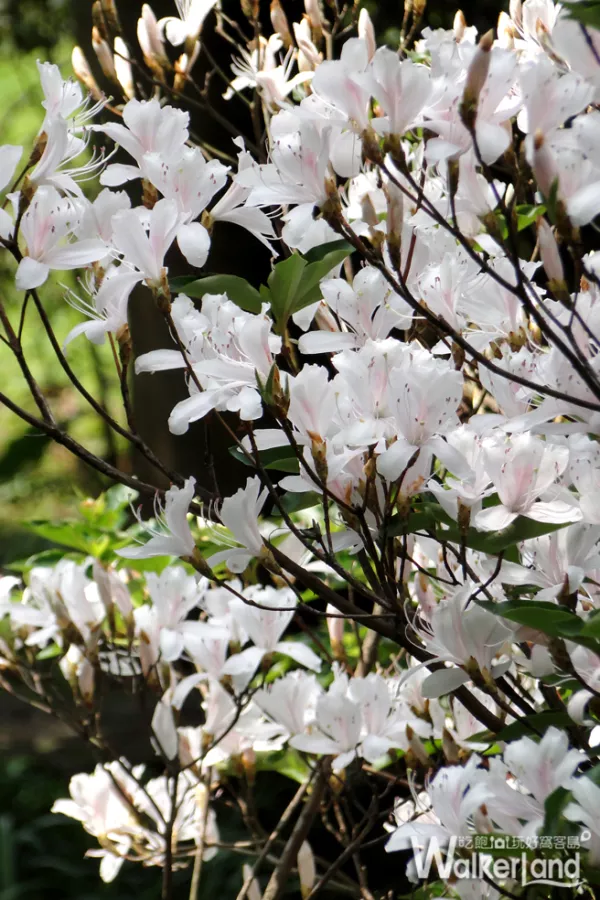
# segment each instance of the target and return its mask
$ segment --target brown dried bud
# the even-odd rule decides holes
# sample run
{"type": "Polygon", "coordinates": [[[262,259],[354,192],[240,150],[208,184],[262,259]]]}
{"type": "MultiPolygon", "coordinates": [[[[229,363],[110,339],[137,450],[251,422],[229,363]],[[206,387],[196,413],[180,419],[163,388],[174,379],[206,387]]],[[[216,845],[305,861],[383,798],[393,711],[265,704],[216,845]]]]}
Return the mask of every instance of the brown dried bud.
{"type": "Polygon", "coordinates": [[[293,40],[286,15],[281,5],[280,0],[271,0],[270,9],[270,16],[273,29],[280,37],[286,49],[293,45],[293,40]]]}
{"type": "Polygon", "coordinates": [[[490,54],[494,40],[494,34],[492,29],[482,36],[469,67],[462,99],[459,109],[460,118],[467,129],[472,130],[476,121],[479,98],[488,75],[491,59],[490,54]]]}

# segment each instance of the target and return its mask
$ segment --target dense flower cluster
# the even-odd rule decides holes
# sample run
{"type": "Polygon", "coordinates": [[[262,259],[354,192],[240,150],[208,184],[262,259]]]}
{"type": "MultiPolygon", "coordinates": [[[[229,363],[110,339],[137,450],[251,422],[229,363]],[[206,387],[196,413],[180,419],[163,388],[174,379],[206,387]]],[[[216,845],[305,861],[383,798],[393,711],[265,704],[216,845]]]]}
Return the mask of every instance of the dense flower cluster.
{"type": "MultiPolygon", "coordinates": [[[[525,838],[544,834],[561,797],[562,827],[584,838],[588,866],[600,861],[600,834],[597,822],[600,564],[600,300],[600,256],[588,234],[600,209],[600,32],[551,0],[512,0],[494,32],[479,37],[458,12],[452,30],[424,28],[414,45],[378,46],[365,9],[335,59],[330,22],[314,0],[291,29],[278,0],[272,0],[272,37],[255,36],[232,61],[227,97],[248,97],[266,127],[267,155],[257,159],[237,137],[235,169],[193,143],[189,114],[158,95],[139,97],[129,52],[119,35],[110,43],[95,27],[95,53],[125,101],[109,108],[78,50],[74,65],[96,102],[50,64],[39,65],[45,114],[35,148],[0,212],[0,240],[15,260],[16,288],[34,298],[53,270],[85,269],[85,280],[66,297],[86,318],[63,339],[118,343],[124,386],[131,357],[127,300],[141,284],[167,321],[175,344],[135,358],[136,377],[182,369],[189,396],[173,405],[168,426],[174,435],[224,412],[237,414],[232,450],[256,471],[233,496],[203,496],[193,479],[177,476],[157,504],[155,524],[138,523],[134,541],[120,533],[107,554],[33,567],[23,579],[0,579],[3,669],[35,692],[27,676],[53,647],[78,708],[93,710],[101,683],[112,678],[150,692],[154,706],[148,736],[165,773],[155,778],[121,758],[72,779],[70,800],[55,805],[99,838],[102,878],[114,878],[124,858],[165,867],[210,858],[220,843],[213,800],[223,778],[255,771],[257,760],[293,760],[313,794],[351,790],[353,773],[390,778],[398,792],[386,850],[414,850],[406,873],[414,881],[429,839],[498,833],[525,838]],[[259,291],[241,278],[203,275],[214,232],[226,221],[272,252],[272,273],[259,291]],[[172,296],[168,265],[175,244],[190,268],[189,288],[172,296]],[[136,208],[121,185],[140,180],[144,202],[136,208]],[[114,154],[90,152],[99,135],[115,144],[114,154]],[[81,185],[98,174],[102,188],[91,201],[81,185]],[[185,724],[193,707],[203,724],[185,724]]],[[[201,51],[201,29],[215,2],[180,1],[179,16],[160,20],[144,5],[137,32],[145,63],[169,98],[167,73],[179,95],[201,51]],[[184,51],[172,65],[172,46],[184,51]]],[[[305,897],[326,873],[311,852],[310,823],[294,856],[305,897]]],[[[451,881],[431,893],[484,899],[519,887],[509,878],[502,885],[451,881]]],[[[0,184],[10,186],[23,151],[0,147],[0,184]]],[[[261,896],[255,872],[246,873],[242,896],[261,896]]],[[[381,836],[381,817],[373,816],[364,835],[381,836]]],[[[291,863],[284,850],[276,877],[287,879],[291,863]]],[[[57,429],[34,389],[43,424],[57,429]]]]}

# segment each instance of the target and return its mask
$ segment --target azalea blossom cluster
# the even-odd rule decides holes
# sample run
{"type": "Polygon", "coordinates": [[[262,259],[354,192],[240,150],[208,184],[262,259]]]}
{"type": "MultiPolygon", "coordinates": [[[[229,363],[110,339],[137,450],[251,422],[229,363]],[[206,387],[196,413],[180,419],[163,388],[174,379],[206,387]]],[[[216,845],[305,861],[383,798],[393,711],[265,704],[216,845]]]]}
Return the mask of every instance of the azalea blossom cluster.
{"type": "MultiPolygon", "coordinates": [[[[583,842],[585,883],[593,886],[599,861],[600,531],[600,259],[595,220],[600,213],[600,34],[581,3],[512,0],[491,32],[479,36],[458,10],[451,30],[422,27],[423,3],[406,2],[399,47],[379,46],[368,13],[306,1],[302,21],[290,23],[279,0],[271,2],[272,35],[265,36],[257,5],[242,3],[248,42],[215,2],[177,1],[179,15],[158,21],[146,3],[138,21],[139,54],[123,38],[113,2],[96,3],[92,47],[114,95],[108,100],[79,47],[73,65],[88,93],[49,63],[39,64],[45,114],[34,148],[15,178],[23,148],[0,147],[0,178],[8,190],[0,218],[0,240],[22,299],[17,326],[0,303],[6,350],[15,354],[37,409],[35,416],[1,393],[0,402],[113,480],[155,498],[155,517],[117,525],[100,546],[49,565],[42,560],[0,580],[2,687],[57,712],[103,753],[94,774],[76,776],[55,810],[78,819],[99,840],[102,878],[113,879],[125,859],[162,868],[162,900],[173,898],[172,869],[190,865],[195,900],[204,862],[229,845],[219,839],[232,782],[243,786],[235,801],[251,840],[230,845],[249,856],[238,898],[278,900],[295,874],[305,899],[326,888],[370,898],[368,852],[389,830],[386,851],[413,850],[393,890],[416,880],[431,838],[447,849],[456,837],[501,833],[522,838],[564,833],[583,842]],[[174,403],[167,424],[176,441],[197,421],[226,428],[234,461],[253,470],[243,487],[229,496],[170,469],[136,430],[129,385],[177,369],[188,394],[174,403]],[[59,362],[83,396],[169,483],[146,484],[96,456],[62,428],[21,351],[28,306],[36,308],[59,362]],[[255,128],[222,151],[197,139],[185,98],[203,54],[206,22],[236,47],[223,87],[223,101],[248,105],[255,128]],[[100,726],[103,693],[116,683],[151,709],[145,725],[152,766],[112,756],[100,726]],[[70,367],[67,345],[80,337],[111,345],[122,391],[124,424],[104,411],[70,367]],[[272,255],[266,283],[209,270],[212,237],[226,224],[237,226],[240,239],[272,255]],[[300,785],[270,837],[245,798],[269,771],[300,785]],[[73,269],[85,273],[64,295],[83,318],[68,334],[56,336],[39,290],[53,273],[73,269]],[[166,320],[172,344],[133,356],[129,301],[134,290],[166,320]],[[319,820],[338,841],[342,863],[317,854],[319,820]],[[70,691],[48,689],[44,667],[55,657],[70,691]],[[358,794],[366,782],[374,801],[367,810],[358,794]]],[[[427,894],[477,899],[519,895],[520,884],[457,881],[440,877],[427,894]]]]}

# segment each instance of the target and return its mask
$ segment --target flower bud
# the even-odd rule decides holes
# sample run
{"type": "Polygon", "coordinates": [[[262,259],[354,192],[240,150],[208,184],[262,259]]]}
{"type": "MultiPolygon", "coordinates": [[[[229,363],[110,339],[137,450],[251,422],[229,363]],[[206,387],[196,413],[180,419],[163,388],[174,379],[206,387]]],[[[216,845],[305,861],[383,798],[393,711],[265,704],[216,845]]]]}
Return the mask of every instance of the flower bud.
{"type": "Polygon", "coordinates": [[[338,661],[343,661],[345,658],[345,650],[343,644],[343,640],[345,620],[334,606],[327,604],[326,610],[327,620],[327,627],[333,656],[338,661]]]}
{"type": "Polygon", "coordinates": [[[445,727],[442,732],[442,747],[443,753],[447,761],[452,764],[460,763],[460,749],[456,742],[448,730],[445,727]]]}
{"type": "Polygon", "coordinates": [[[410,725],[406,725],[406,733],[409,744],[410,751],[416,760],[427,767],[431,764],[423,742],[410,725]]]}
{"type": "Polygon", "coordinates": [[[469,66],[463,95],[459,110],[463,124],[469,129],[473,129],[477,115],[477,108],[480,95],[488,75],[491,59],[490,54],[494,39],[493,29],[482,36],[469,66]]]}
{"type": "Polygon", "coordinates": [[[103,99],[103,94],[98,85],[95,79],[84,54],[82,50],[78,45],[73,48],[71,59],[73,71],[78,79],[96,100],[103,99]]]}
{"type": "Polygon", "coordinates": [[[114,34],[118,35],[122,33],[122,27],[119,18],[115,0],[101,0],[101,7],[104,18],[109,28],[114,34]]]}
{"type": "Polygon", "coordinates": [[[280,37],[286,49],[292,45],[293,41],[288,22],[287,17],[281,5],[280,0],[271,0],[270,9],[270,16],[273,29],[280,37]]]}
{"type": "Polygon", "coordinates": [[[305,900],[311,892],[314,886],[316,879],[316,869],[314,855],[308,841],[304,841],[299,849],[297,857],[297,864],[300,883],[301,897],[305,900]]]}
{"type": "Polygon", "coordinates": [[[135,88],[129,52],[125,43],[121,37],[116,37],[114,43],[114,49],[115,53],[114,60],[114,64],[117,80],[123,91],[124,96],[128,99],[133,99],[135,96],[135,88]]]}
{"type": "Polygon", "coordinates": [[[150,69],[162,78],[164,69],[169,67],[169,61],[165,52],[163,38],[153,11],[148,4],[143,4],[141,12],[141,16],[138,20],[137,29],[138,41],[146,63],[150,69]]]}
{"type": "Polygon", "coordinates": [[[401,255],[402,235],[404,223],[404,196],[401,190],[392,182],[388,181],[384,186],[384,191],[387,203],[387,215],[386,219],[388,248],[393,266],[396,271],[399,271],[401,264],[401,255]]]}
{"type": "Polygon", "coordinates": [[[465,17],[461,9],[459,9],[454,16],[453,27],[454,36],[457,43],[459,43],[463,40],[467,25],[465,17]]]}
{"type": "Polygon", "coordinates": [[[97,29],[100,35],[103,40],[108,40],[109,37],[100,0],[94,0],[91,10],[91,14],[93,26],[97,29]]]}
{"type": "Polygon", "coordinates": [[[377,48],[375,32],[373,24],[367,9],[363,7],[360,12],[358,22],[358,36],[365,41],[367,48],[368,60],[371,61],[375,53],[377,48]]]}
{"type": "Polygon", "coordinates": [[[538,129],[534,135],[532,168],[535,179],[540,190],[546,200],[551,196],[554,184],[557,178],[557,172],[555,160],[551,151],[545,142],[543,133],[538,129]]]}
{"type": "Polygon", "coordinates": [[[546,273],[550,281],[564,284],[564,271],[557,242],[551,227],[544,218],[537,219],[537,234],[542,261],[546,273]]]}
{"type": "Polygon", "coordinates": [[[304,0],[305,11],[310,23],[312,29],[316,36],[321,37],[323,21],[319,4],[319,0],[304,0]]]}
{"type": "Polygon", "coordinates": [[[256,764],[257,762],[255,750],[251,746],[244,749],[241,755],[241,762],[247,780],[249,784],[253,784],[256,776],[256,764]]]}
{"type": "Polygon", "coordinates": [[[104,75],[112,81],[118,83],[118,80],[112,51],[108,43],[102,37],[98,28],[95,25],[92,29],[92,46],[104,75]]]}
{"type": "Polygon", "coordinates": [[[376,227],[379,223],[376,211],[371,197],[369,193],[363,195],[361,202],[361,215],[364,222],[372,228],[376,227]]]}
{"type": "Polygon", "coordinates": [[[498,41],[502,48],[510,51],[514,50],[514,40],[515,34],[513,22],[507,14],[504,11],[500,12],[497,25],[498,41]]]}
{"type": "Polygon", "coordinates": [[[183,90],[187,80],[188,76],[196,62],[198,58],[200,50],[200,43],[197,41],[193,44],[192,53],[184,52],[175,63],[174,67],[176,75],[174,81],[174,90],[179,91],[183,90]]]}

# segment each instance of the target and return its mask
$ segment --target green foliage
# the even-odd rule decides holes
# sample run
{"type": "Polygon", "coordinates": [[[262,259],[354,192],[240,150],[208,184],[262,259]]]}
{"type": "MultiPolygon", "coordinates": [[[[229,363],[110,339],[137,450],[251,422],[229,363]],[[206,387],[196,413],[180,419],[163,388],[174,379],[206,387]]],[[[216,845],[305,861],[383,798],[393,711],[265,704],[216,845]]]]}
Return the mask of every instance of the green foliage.
{"type": "Polygon", "coordinates": [[[462,532],[457,524],[443,509],[438,503],[427,501],[420,503],[405,516],[400,514],[393,516],[387,529],[387,536],[396,536],[404,534],[427,533],[434,535],[437,540],[460,544],[464,543],[468,548],[494,555],[506,552],[522,541],[551,533],[565,526],[553,523],[540,523],[522,516],[517,517],[511,525],[499,532],[484,532],[471,527],[462,532]]]}
{"type": "Polygon", "coordinates": [[[199,279],[187,276],[174,278],[170,282],[170,287],[173,292],[181,291],[191,298],[200,299],[205,295],[226,293],[231,301],[244,310],[255,314],[260,312],[262,303],[269,303],[276,329],[280,333],[284,332],[290,317],[321,298],[319,282],[348,257],[352,251],[351,245],[342,240],[329,243],[312,249],[305,255],[295,253],[274,265],[266,286],[262,285],[259,291],[241,277],[227,274],[209,276],[199,279]]]}
{"type": "Polygon", "coordinates": [[[197,279],[193,277],[184,276],[172,279],[170,285],[171,291],[181,291],[191,298],[200,299],[207,294],[221,294],[226,293],[231,301],[245,311],[256,314],[260,312],[262,301],[261,294],[244,279],[238,276],[224,274],[220,275],[213,275],[197,279]]]}
{"type": "Polygon", "coordinates": [[[567,10],[569,17],[576,20],[585,26],[600,29],[600,0],[580,0],[580,2],[563,2],[562,4],[567,10]]]}

